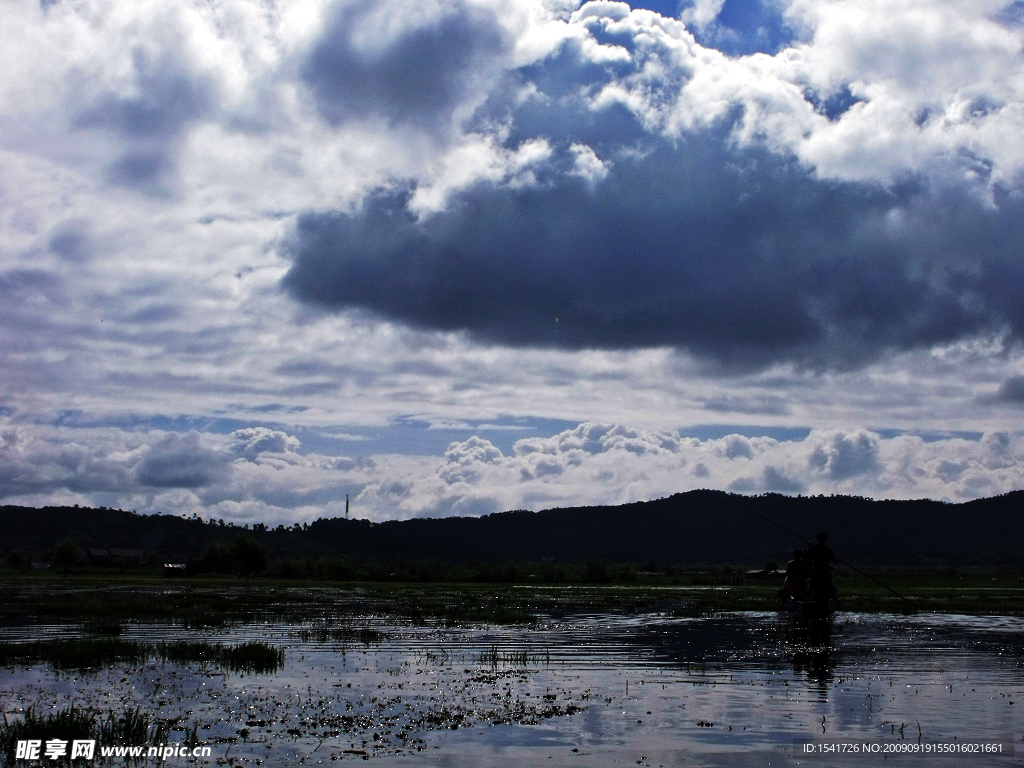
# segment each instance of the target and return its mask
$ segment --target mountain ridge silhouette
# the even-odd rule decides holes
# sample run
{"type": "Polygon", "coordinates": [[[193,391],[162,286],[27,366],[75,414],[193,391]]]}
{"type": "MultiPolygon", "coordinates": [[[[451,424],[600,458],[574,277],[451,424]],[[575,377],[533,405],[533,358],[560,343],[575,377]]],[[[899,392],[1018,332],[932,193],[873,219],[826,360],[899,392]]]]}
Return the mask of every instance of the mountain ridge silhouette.
{"type": "Polygon", "coordinates": [[[696,490],[657,499],[621,505],[556,508],[536,512],[516,510],[475,517],[418,518],[377,523],[359,519],[321,518],[303,527],[243,527],[169,515],[143,515],[128,511],[102,508],[1,506],[0,528],[4,533],[0,555],[16,551],[39,555],[67,536],[84,548],[101,547],[138,548],[165,559],[197,558],[209,543],[247,535],[262,544],[270,557],[334,555],[368,559],[432,558],[454,562],[550,561],[575,562],[597,559],[611,562],[762,565],[768,558],[783,563],[791,550],[824,529],[838,556],[871,565],[1024,565],[1024,490],[955,504],[930,500],[875,500],[852,496],[746,496],[720,491],[696,490]]]}

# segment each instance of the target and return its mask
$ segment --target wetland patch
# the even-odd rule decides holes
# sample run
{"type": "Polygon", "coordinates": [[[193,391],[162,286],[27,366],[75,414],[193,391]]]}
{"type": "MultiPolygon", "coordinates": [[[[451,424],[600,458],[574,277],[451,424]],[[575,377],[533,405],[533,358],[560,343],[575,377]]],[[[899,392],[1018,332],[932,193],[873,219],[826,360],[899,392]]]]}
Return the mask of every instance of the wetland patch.
{"type": "MultiPolygon", "coordinates": [[[[1016,745],[1022,755],[972,758],[971,765],[1008,765],[1024,763],[1024,618],[1009,616],[838,614],[830,624],[802,626],[771,612],[742,612],[690,615],[676,592],[632,606],[622,591],[608,595],[604,608],[535,596],[512,605],[534,615],[530,623],[449,622],[440,609],[418,618],[403,608],[423,600],[414,595],[394,596],[395,612],[350,592],[302,602],[298,616],[235,614],[222,623],[191,627],[175,622],[120,621],[121,635],[96,637],[81,623],[37,618],[0,629],[1,648],[73,641],[135,644],[150,651],[89,667],[52,664],[41,650],[9,657],[0,673],[0,702],[10,723],[22,722],[27,713],[133,711],[174,726],[173,738],[184,740],[186,728],[214,750],[208,764],[291,766],[359,759],[390,767],[564,764],[591,766],[805,764],[793,749],[794,740],[849,738],[930,743],[983,738],[1016,745]],[[196,649],[245,647],[249,644],[284,650],[283,663],[277,667],[235,666],[206,657],[196,649]],[[181,648],[181,654],[153,652],[155,648],[181,648]]],[[[427,593],[439,606],[449,593],[427,593]]]]}

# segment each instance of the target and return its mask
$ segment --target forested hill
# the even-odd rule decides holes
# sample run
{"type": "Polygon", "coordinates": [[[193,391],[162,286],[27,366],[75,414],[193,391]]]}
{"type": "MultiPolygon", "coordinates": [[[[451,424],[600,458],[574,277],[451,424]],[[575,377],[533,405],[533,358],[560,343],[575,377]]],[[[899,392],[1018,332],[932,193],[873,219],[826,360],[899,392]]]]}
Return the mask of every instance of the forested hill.
{"type": "Polygon", "coordinates": [[[928,501],[877,501],[849,496],[789,497],[773,494],[751,497],[715,491],[692,491],[653,501],[616,506],[504,512],[479,518],[419,519],[372,524],[366,520],[320,519],[304,527],[251,529],[165,515],[141,515],[123,510],[56,507],[0,507],[0,556],[14,551],[40,558],[61,538],[72,538],[84,549],[95,547],[135,548],[165,559],[197,558],[210,541],[231,540],[244,533],[262,544],[271,558],[286,555],[342,555],[370,559],[433,558],[455,561],[539,561],[580,562],[594,557],[608,562],[760,565],[770,558],[782,562],[800,541],[779,525],[808,538],[825,529],[838,556],[866,564],[924,564],[1024,566],[1024,491],[957,504],[928,501]]]}

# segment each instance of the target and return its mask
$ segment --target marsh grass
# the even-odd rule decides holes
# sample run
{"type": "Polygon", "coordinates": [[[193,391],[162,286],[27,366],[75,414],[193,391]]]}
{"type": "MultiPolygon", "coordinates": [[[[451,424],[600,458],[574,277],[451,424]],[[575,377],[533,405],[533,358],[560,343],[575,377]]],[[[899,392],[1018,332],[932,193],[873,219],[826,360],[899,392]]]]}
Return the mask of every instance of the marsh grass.
{"type": "MultiPolygon", "coordinates": [[[[80,621],[96,628],[111,627],[111,632],[91,632],[113,637],[113,627],[129,622],[159,621],[194,628],[228,625],[237,622],[311,622],[330,616],[350,627],[312,626],[308,639],[350,643],[379,641],[372,631],[355,626],[368,616],[385,617],[418,625],[451,627],[477,624],[526,625],[545,619],[584,613],[661,613],[671,616],[701,617],[723,612],[776,610],[781,580],[745,581],[737,577],[738,570],[710,569],[676,572],[650,584],[563,585],[513,584],[348,584],[330,587],[267,581],[245,586],[212,583],[201,586],[145,582],[105,584],[73,576],[65,583],[0,582],[0,615],[15,623],[28,620],[80,621]]],[[[902,600],[886,588],[841,565],[834,577],[844,611],[906,613],[914,610],[974,614],[1024,614],[1024,582],[1018,582],[1019,573],[989,569],[871,569],[867,572],[908,599],[902,600]]]]}
{"type": "Polygon", "coordinates": [[[97,738],[97,718],[95,713],[72,707],[52,712],[39,713],[33,706],[26,710],[20,720],[9,721],[5,713],[0,728],[0,753],[2,753],[5,765],[11,766],[15,765],[16,745],[19,740],[38,739],[44,743],[50,739],[72,740],[97,738]]]}
{"type": "Polygon", "coordinates": [[[85,638],[79,639],[40,641],[22,643],[0,642],[0,665],[47,663],[55,670],[85,670],[123,663],[140,665],[152,660],[182,664],[193,663],[216,665],[235,672],[273,672],[284,666],[284,649],[255,641],[234,645],[226,645],[201,641],[176,641],[153,644],[112,638],[85,638]]]}
{"type": "MultiPolygon", "coordinates": [[[[44,743],[52,738],[70,743],[74,740],[95,740],[98,745],[155,745],[167,743],[170,733],[170,722],[153,718],[139,709],[109,710],[105,712],[72,707],[40,713],[35,707],[28,708],[19,719],[9,720],[5,713],[0,729],[0,755],[6,766],[15,766],[16,745],[19,740],[37,739],[44,743]]],[[[198,734],[198,727],[186,725],[182,727],[191,743],[196,743],[198,734]]],[[[72,762],[66,757],[44,761],[48,765],[68,765],[72,762]]],[[[121,760],[132,761],[127,756],[121,760]]]]}
{"type": "Polygon", "coordinates": [[[250,641],[239,645],[222,647],[220,663],[224,666],[234,671],[259,672],[272,672],[284,666],[285,656],[284,649],[271,646],[255,641],[250,641]]]}
{"type": "Polygon", "coordinates": [[[284,649],[256,641],[251,641],[236,645],[225,645],[210,643],[203,641],[174,641],[158,644],[157,651],[161,660],[182,663],[196,662],[201,663],[211,663],[238,672],[266,673],[275,671],[284,666],[285,657],[284,649]]]}
{"type": "Polygon", "coordinates": [[[550,664],[550,651],[532,654],[527,650],[500,651],[496,645],[476,655],[474,661],[478,664],[495,668],[501,666],[525,667],[531,664],[550,664]]]}
{"type": "Polygon", "coordinates": [[[0,663],[5,665],[46,663],[56,670],[76,669],[81,670],[121,663],[138,664],[146,662],[150,654],[145,645],[138,642],[113,638],[87,638],[79,639],[32,641],[23,643],[0,642],[0,663]]]}
{"type": "Polygon", "coordinates": [[[314,623],[309,627],[305,627],[298,631],[297,635],[302,642],[308,642],[327,643],[332,642],[347,645],[361,644],[370,645],[381,642],[387,637],[386,633],[363,624],[355,625],[347,622],[336,626],[332,620],[326,619],[314,623]]]}

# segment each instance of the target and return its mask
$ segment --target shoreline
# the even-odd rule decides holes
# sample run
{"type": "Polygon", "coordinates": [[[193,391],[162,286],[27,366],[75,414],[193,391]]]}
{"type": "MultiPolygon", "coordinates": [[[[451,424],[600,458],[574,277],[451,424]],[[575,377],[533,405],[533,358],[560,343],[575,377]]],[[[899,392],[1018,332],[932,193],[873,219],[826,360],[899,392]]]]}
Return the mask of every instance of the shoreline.
{"type": "MultiPolygon", "coordinates": [[[[360,582],[326,582],[307,580],[213,578],[173,579],[135,575],[74,574],[67,576],[32,574],[0,577],[0,614],[5,625],[37,620],[113,620],[129,622],[171,621],[186,624],[218,624],[255,617],[306,618],[322,615],[388,615],[415,623],[524,625],[545,617],[597,612],[694,617],[718,613],[777,610],[781,579],[739,583],[515,584],[360,582]]],[[[870,574],[908,599],[904,599],[860,576],[839,572],[835,580],[842,606],[840,613],[911,613],[915,612],[978,615],[1024,615],[1024,585],[1012,571],[976,570],[949,573],[879,571],[870,574]]]]}

